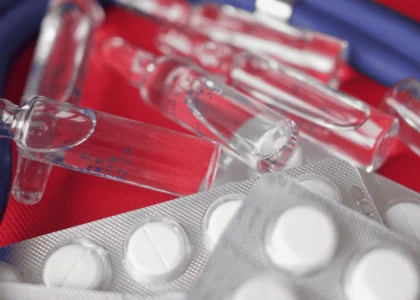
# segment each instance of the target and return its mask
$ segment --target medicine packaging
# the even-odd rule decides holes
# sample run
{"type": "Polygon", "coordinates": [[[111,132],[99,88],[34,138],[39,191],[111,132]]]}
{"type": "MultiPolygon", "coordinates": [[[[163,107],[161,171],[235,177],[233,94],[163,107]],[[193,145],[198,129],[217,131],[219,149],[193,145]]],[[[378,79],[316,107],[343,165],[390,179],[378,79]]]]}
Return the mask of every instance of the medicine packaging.
{"type": "Polygon", "coordinates": [[[363,181],[385,225],[395,231],[416,241],[420,241],[420,194],[412,190],[393,181],[378,174],[371,174],[361,171],[360,174],[363,181]]]}
{"type": "Polygon", "coordinates": [[[182,300],[185,294],[180,292],[167,293],[163,293],[150,296],[111,292],[95,291],[89,290],[58,287],[47,287],[38,285],[19,283],[10,283],[0,282],[0,299],[5,300],[15,300],[19,299],[32,300],[43,300],[47,299],[62,300],[81,300],[79,299],[88,300],[182,300]]]}
{"type": "Polygon", "coordinates": [[[420,248],[417,243],[398,234],[345,206],[311,192],[289,177],[279,173],[273,173],[259,178],[221,238],[195,286],[188,294],[188,299],[269,299],[296,300],[300,299],[347,300],[417,300],[420,294],[420,275],[419,270],[420,248]]]}
{"type": "Polygon", "coordinates": [[[224,229],[220,221],[228,222],[227,215],[233,211],[232,207],[217,209],[217,204],[222,205],[230,199],[217,200],[227,195],[236,195],[231,201],[241,199],[249,192],[254,180],[250,180],[239,185],[229,185],[218,187],[207,192],[193,195],[71,228],[49,234],[25,241],[0,249],[0,260],[5,265],[0,271],[16,275],[16,281],[34,284],[39,284],[49,287],[53,286],[150,295],[189,289],[199,276],[218,237],[224,229]],[[214,217],[209,211],[213,211],[214,217]]]}
{"type": "Polygon", "coordinates": [[[382,222],[381,217],[364,184],[359,170],[347,161],[341,160],[333,158],[317,161],[311,164],[306,164],[293,168],[284,170],[283,172],[294,178],[303,186],[318,194],[323,197],[331,199],[343,204],[379,222],[382,222]]]}
{"type": "MultiPolygon", "coordinates": [[[[322,148],[314,144],[309,141],[299,137],[293,154],[283,169],[283,171],[307,164],[312,164],[318,161],[327,160],[336,156],[333,156],[322,148]]],[[[247,180],[261,175],[253,169],[245,166],[237,161],[233,161],[227,165],[230,167],[225,169],[213,180],[211,187],[213,188],[228,182],[233,182],[247,180]]],[[[241,132],[249,130],[248,123],[247,123],[237,131],[241,132]]]]}
{"type": "MultiPolygon", "coordinates": [[[[0,249],[0,260],[8,264],[13,272],[20,275],[18,281],[44,285],[152,295],[159,293],[189,290],[199,277],[209,257],[229,223],[243,203],[244,199],[257,179],[221,186],[205,192],[193,195],[60,231],[25,241],[0,249]]],[[[380,223],[378,216],[356,169],[352,165],[334,158],[314,164],[286,171],[309,189],[319,185],[327,196],[354,209],[359,213],[367,214],[380,223]],[[365,207],[369,207],[368,214],[365,207]]]]}

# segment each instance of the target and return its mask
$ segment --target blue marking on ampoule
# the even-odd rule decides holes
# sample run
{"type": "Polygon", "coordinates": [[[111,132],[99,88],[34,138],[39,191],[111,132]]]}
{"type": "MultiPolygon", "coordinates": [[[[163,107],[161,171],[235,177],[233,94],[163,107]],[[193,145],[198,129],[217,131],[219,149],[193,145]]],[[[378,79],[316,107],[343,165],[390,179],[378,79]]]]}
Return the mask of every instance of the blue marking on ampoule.
{"type": "Polygon", "coordinates": [[[90,155],[92,154],[87,153],[83,153],[78,156],[82,159],[90,160],[90,155]]]}
{"type": "Polygon", "coordinates": [[[125,180],[125,178],[128,172],[126,170],[122,169],[118,169],[118,175],[116,177],[121,179],[124,180],[125,180]]]}
{"type": "Polygon", "coordinates": [[[111,156],[109,157],[108,158],[108,163],[114,163],[118,160],[116,159],[118,158],[111,156]]]}
{"type": "Polygon", "coordinates": [[[106,166],[105,171],[105,173],[113,173],[114,171],[112,168],[115,166],[106,166]]]}
{"type": "Polygon", "coordinates": [[[120,164],[128,164],[129,165],[130,164],[130,160],[126,159],[128,158],[122,157],[120,159],[120,164]]]}
{"type": "Polygon", "coordinates": [[[129,148],[124,148],[123,151],[123,153],[129,155],[133,155],[133,151],[129,148]]]}
{"type": "Polygon", "coordinates": [[[75,88],[73,92],[73,93],[76,97],[80,97],[81,95],[81,91],[79,89],[75,88]]]}

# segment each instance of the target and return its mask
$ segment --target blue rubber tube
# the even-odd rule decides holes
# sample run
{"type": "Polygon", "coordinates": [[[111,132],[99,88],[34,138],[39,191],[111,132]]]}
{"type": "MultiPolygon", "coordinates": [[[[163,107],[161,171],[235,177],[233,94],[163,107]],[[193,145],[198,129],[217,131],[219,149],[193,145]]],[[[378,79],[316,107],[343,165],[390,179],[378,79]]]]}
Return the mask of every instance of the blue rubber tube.
{"type": "MultiPolygon", "coordinates": [[[[399,48],[389,47],[389,43],[384,43],[380,40],[373,38],[363,30],[358,29],[345,23],[340,19],[331,15],[323,13],[322,11],[310,7],[307,3],[319,2],[324,4],[323,0],[302,0],[294,5],[292,17],[289,22],[293,26],[311,29],[325,33],[348,41],[350,46],[350,53],[349,62],[354,68],[375,80],[387,86],[391,86],[400,80],[409,77],[419,78],[420,74],[420,64],[404,54],[409,51],[403,51],[399,48]]],[[[220,4],[228,4],[240,8],[245,8],[252,12],[255,8],[255,1],[223,0],[190,0],[190,2],[199,3],[206,2],[220,4]]],[[[345,1],[349,4],[354,2],[358,2],[358,0],[351,1],[347,0],[328,0],[324,2],[340,2],[345,1]]],[[[420,60],[420,45],[417,51],[417,60],[420,60]]],[[[420,44],[420,36],[418,40],[420,44]]]]}
{"type": "Polygon", "coordinates": [[[300,3],[296,4],[294,8],[294,13],[303,5],[308,6],[321,12],[334,17],[353,28],[358,30],[375,39],[397,52],[401,53],[420,66],[420,24],[390,9],[371,1],[350,0],[300,0],[300,3]]]}
{"type": "MultiPolygon", "coordinates": [[[[48,0],[26,0],[18,3],[10,9],[2,14],[0,20],[0,55],[0,97],[3,97],[4,91],[4,86],[7,72],[13,61],[17,57],[19,53],[33,37],[37,34],[47,7],[48,0]]],[[[0,139],[0,221],[3,217],[8,203],[12,176],[12,169],[11,146],[10,140],[6,139],[0,139]]]]}
{"type": "Polygon", "coordinates": [[[21,2],[23,0],[0,0],[0,14],[2,14],[6,12],[10,9],[12,8],[21,2]]]}
{"type": "Polygon", "coordinates": [[[107,7],[105,6],[116,4],[114,0],[98,0],[98,1],[102,6],[107,7]]]}
{"type": "Polygon", "coordinates": [[[299,27],[308,28],[325,33],[349,41],[349,51],[350,53],[349,62],[351,66],[375,80],[387,86],[391,86],[403,79],[411,77],[420,79],[420,68],[407,58],[403,56],[398,52],[394,51],[385,45],[378,42],[363,33],[345,25],[338,26],[339,21],[318,11],[302,5],[299,9],[295,10],[289,24],[299,27]]]}
{"type": "Polygon", "coordinates": [[[204,0],[186,0],[192,4],[210,3],[220,5],[230,5],[234,7],[252,12],[256,11],[255,0],[204,0]]]}

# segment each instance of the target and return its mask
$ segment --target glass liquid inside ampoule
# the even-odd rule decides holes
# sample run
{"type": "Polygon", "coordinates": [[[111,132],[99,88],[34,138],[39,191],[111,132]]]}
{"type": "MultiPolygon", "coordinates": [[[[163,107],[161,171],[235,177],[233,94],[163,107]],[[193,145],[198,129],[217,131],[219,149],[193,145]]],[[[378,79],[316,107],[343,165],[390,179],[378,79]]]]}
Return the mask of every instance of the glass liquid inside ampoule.
{"type": "Polygon", "coordinates": [[[214,87],[212,81],[203,77],[200,73],[186,66],[182,66],[178,61],[168,61],[158,66],[159,70],[156,70],[155,76],[151,77],[145,84],[148,91],[148,98],[154,105],[159,106],[161,111],[170,116],[182,120],[184,124],[194,131],[200,136],[206,136],[222,143],[223,136],[229,136],[232,134],[224,129],[227,128],[233,128],[225,123],[221,127],[216,123],[212,123],[211,126],[207,126],[200,120],[202,115],[206,116],[213,111],[224,109],[231,112],[231,119],[225,119],[224,122],[230,123],[234,126],[238,126],[252,117],[252,113],[245,110],[235,110],[234,104],[226,100],[220,89],[214,87]],[[162,88],[157,88],[157,83],[163,83],[162,88]],[[210,127],[215,127],[213,132],[210,127]],[[223,133],[221,135],[215,132],[223,133]]]}
{"type": "Polygon", "coordinates": [[[303,80],[299,81],[295,75],[290,76],[285,72],[269,65],[261,59],[254,57],[243,63],[241,70],[237,69],[231,73],[231,79],[235,87],[254,98],[266,104],[274,110],[280,112],[296,121],[300,129],[300,136],[324,148],[328,151],[353,163],[369,172],[375,170],[383,164],[394,144],[398,130],[398,123],[396,119],[387,114],[360,102],[349,101],[346,96],[324,90],[314,89],[310,82],[303,80]]]}
{"type": "Polygon", "coordinates": [[[229,46],[217,44],[204,36],[189,32],[185,33],[171,27],[162,27],[157,37],[157,44],[160,50],[168,54],[180,56],[191,59],[206,70],[219,75],[229,84],[245,94],[293,120],[297,123],[300,129],[300,136],[340,157],[344,158],[369,171],[374,170],[379,167],[388,155],[398,131],[398,124],[394,118],[352,97],[332,91],[319,83],[306,77],[294,70],[229,46]]]}
{"type": "Polygon", "coordinates": [[[285,166],[293,153],[296,144],[297,128],[293,121],[257,102],[223,83],[218,76],[214,76],[203,70],[191,62],[168,56],[157,57],[150,53],[134,47],[118,37],[114,37],[104,42],[101,49],[107,63],[130,80],[132,84],[139,87],[143,101],[180,125],[202,137],[219,143],[225,148],[252,168],[261,173],[278,170],[285,166]]]}
{"type": "Polygon", "coordinates": [[[162,57],[153,64],[153,72],[146,78],[141,87],[143,98],[167,116],[198,135],[224,145],[234,153],[239,156],[250,166],[260,172],[265,172],[282,168],[287,162],[294,148],[295,124],[287,119],[253,102],[248,98],[235,90],[221,84],[217,78],[211,79],[204,76],[202,71],[184,64],[177,60],[167,57],[162,57]],[[238,130],[252,120],[252,128],[246,132],[238,130]]]}
{"type": "Polygon", "coordinates": [[[20,139],[19,146],[23,149],[22,153],[28,158],[98,176],[177,195],[187,195],[209,187],[218,169],[221,152],[220,146],[211,142],[146,124],[99,112],[57,102],[43,98],[31,102],[33,106],[20,133],[20,139]]]}
{"type": "Polygon", "coordinates": [[[333,87],[338,87],[347,58],[347,43],[341,40],[315,32],[298,29],[266,16],[253,14],[228,6],[218,6],[207,4],[192,6],[181,0],[144,0],[136,2],[132,1],[127,4],[140,12],[181,29],[203,34],[215,41],[225,43],[240,49],[246,50],[293,67],[333,87]]]}
{"type": "MultiPolygon", "coordinates": [[[[29,75],[21,101],[21,107],[35,95],[41,95],[56,100],[74,104],[79,104],[85,79],[89,45],[92,39],[92,32],[95,26],[102,21],[103,13],[99,4],[92,0],[76,1],[67,0],[65,1],[52,1],[47,14],[43,20],[29,75]]],[[[26,159],[19,155],[15,178],[12,187],[12,193],[15,200],[25,204],[34,204],[39,202],[42,198],[52,169],[51,165],[26,159]]]]}
{"type": "Polygon", "coordinates": [[[192,30],[205,34],[215,41],[226,43],[238,48],[275,60],[299,70],[323,82],[335,86],[339,84],[341,73],[346,61],[347,45],[343,41],[315,32],[298,29],[281,22],[275,22],[269,17],[258,19],[252,14],[230,7],[221,7],[209,5],[202,5],[193,14],[189,26],[192,30]]]}
{"type": "Polygon", "coordinates": [[[398,118],[400,122],[400,128],[399,135],[402,141],[415,153],[420,156],[420,82],[415,79],[405,79],[394,86],[387,92],[382,101],[380,108],[398,118]]]}

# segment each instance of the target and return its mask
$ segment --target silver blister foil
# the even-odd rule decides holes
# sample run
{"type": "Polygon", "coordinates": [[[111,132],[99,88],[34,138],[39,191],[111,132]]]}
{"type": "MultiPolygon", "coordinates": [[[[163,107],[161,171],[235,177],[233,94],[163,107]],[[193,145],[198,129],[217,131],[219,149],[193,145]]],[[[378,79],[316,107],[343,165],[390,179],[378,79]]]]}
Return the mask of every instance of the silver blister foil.
{"type": "MultiPolygon", "coordinates": [[[[257,179],[245,181],[221,186],[208,191],[82,225],[31,239],[0,249],[0,261],[10,265],[18,281],[49,286],[60,286],[149,295],[166,292],[183,291],[189,290],[200,276],[212,252],[229,221],[235,215],[235,211],[241,207],[243,199],[247,196],[257,179]]],[[[293,177],[321,175],[335,186],[344,204],[352,208],[360,214],[368,215],[376,221],[380,221],[371,206],[366,207],[372,203],[356,169],[351,165],[338,159],[333,158],[313,164],[288,170],[287,175],[293,177]],[[350,192],[355,189],[359,192],[357,198],[350,192]]]]}
{"type": "Polygon", "coordinates": [[[285,170],[283,172],[300,181],[305,186],[306,182],[309,182],[308,187],[322,196],[326,197],[333,193],[331,190],[335,188],[339,190],[340,199],[335,198],[336,202],[341,202],[347,206],[381,223],[381,217],[362,179],[360,171],[350,163],[346,161],[334,158],[330,158],[294,168],[285,170]],[[326,192],[330,192],[328,195],[326,192]]]}
{"type": "Polygon", "coordinates": [[[349,300],[360,299],[405,299],[414,300],[419,298],[419,273],[420,247],[414,242],[390,230],[381,224],[334,201],[329,200],[309,191],[296,182],[283,174],[273,173],[260,177],[229,225],[210,258],[201,278],[189,293],[187,299],[255,299],[259,294],[266,299],[312,299],[332,300],[343,299],[349,300]]]}
{"type": "Polygon", "coordinates": [[[0,282],[0,299],[5,300],[45,300],[49,299],[60,300],[133,300],[182,300],[183,294],[177,293],[164,293],[151,296],[129,294],[125,293],[121,293],[75,289],[59,287],[53,287],[49,288],[39,285],[16,283],[10,283],[0,282]]]}
{"type": "Polygon", "coordinates": [[[360,171],[361,177],[385,225],[390,228],[416,241],[420,242],[420,194],[408,188],[378,174],[367,173],[362,171],[360,171]]]}

